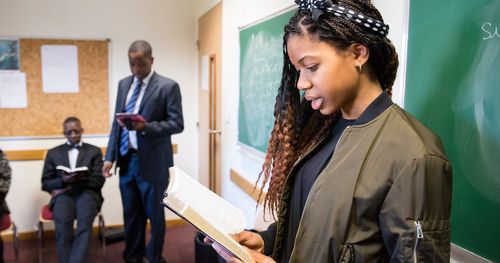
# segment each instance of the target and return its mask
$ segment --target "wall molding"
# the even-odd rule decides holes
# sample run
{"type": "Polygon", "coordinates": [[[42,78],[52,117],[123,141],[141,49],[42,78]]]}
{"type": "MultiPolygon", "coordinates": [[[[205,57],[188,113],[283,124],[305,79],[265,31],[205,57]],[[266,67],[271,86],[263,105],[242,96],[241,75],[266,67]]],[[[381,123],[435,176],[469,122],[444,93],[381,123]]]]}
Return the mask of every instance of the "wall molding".
{"type": "MultiPolygon", "coordinates": [[[[237,185],[240,189],[246,193],[253,199],[257,202],[259,198],[260,189],[255,187],[255,184],[251,182],[241,175],[236,171],[234,169],[230,169],[230,178],[233,183],[237,185]]],[[[267,192],[264,191],[260,199],[259,204],[263,204],[267,192]]]]}
{"type": "MultiPolygon", "coordinates": [[[[49,150],[50,149],[30,149],[28,150],[5,150],[4,152],[9,160],[10,161],[27,161],[44,160],[44,158],[45,152],[49,150]]],[[[177,152],[177,144],[173,144],[172,147],[173,153],[176,154],[177,152]]],[[[101,151],[103,155],[105,155],[107,147],[101,147],[101,151]]]]}
{"type": "Polygon", "coordinates": [[[450,262],[453,263],[466,263],[470,262],[483,263],[492,263],[492,261],[490,261],[480,256],[469,251],[454,244],[451,244],[451,253],[450,262]]]}

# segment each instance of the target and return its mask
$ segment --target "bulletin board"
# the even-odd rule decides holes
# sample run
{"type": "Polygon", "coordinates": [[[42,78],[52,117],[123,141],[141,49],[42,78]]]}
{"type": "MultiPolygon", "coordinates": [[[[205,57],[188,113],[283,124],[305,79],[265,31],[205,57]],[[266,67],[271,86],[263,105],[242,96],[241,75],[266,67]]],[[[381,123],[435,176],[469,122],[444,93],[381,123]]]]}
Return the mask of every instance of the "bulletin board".
{"type": "Polygon", "coordinates": [[[0,137],[29,136],[27,137],[62,135],[62,123],[68,116],[76,116],[81,120],[86,134],[104,134],[109,132],[109,106],[108,95],[109,91],[108,54],[108,40],[77,40],[33,39],[20,39],[20,71],[26,73],[27,93],[27,108],[12,109],[0,108],[0,137]],[[42,45],[52,45],[77,45],[79,84],[79,93],[44,93],[42,85],[41,52],[42,45]]]}

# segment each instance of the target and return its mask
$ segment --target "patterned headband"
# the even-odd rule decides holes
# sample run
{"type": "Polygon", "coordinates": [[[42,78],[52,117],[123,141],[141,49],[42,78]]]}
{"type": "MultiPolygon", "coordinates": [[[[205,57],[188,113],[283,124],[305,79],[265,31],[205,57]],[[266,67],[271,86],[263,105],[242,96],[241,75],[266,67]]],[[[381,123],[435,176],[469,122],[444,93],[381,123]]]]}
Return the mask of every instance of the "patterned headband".
{"type": "Polygon", "coordinates": [[[347,19],[357,23],[363,26],[368,29],[385,37],[388,34],[389,26],[380,21],[366,16],[360,13],[355,11],[332,3],[331,0],[295,0],[295,3],[299,5],[299,10],[309,10],[311,14],[314,21],[317,21],[320,16],[325,12],[331,13],[339,17],[343,17],[347,19]]]}

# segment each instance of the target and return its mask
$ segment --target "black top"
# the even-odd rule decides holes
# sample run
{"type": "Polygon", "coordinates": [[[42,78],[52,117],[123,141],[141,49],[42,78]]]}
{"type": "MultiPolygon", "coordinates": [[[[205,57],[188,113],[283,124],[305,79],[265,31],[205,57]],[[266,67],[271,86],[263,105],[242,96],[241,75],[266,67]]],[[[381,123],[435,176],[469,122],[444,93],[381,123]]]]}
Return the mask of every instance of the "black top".
{"type": "Polygon", "coordinates": [[[349,126],[354,124],[357,120],[349,120],[342,118],[339,114],[335,121],[333,128],[328,136],[305,159],[300,162],[297,172],[293,180],[292,185],[289,215],[289,219],[287,229],[287,234],[284,243],[284,247],[281,262],[288,262],[292,252],[294,240],[298,229],[302,213],[310,191],[315,181],[332,156],[338,141],[344,130],[349,126]]]}
{"type": "Polygon", "coordinates": [[[309,193],[316,179],[334,154],[335,148],[343,132],[348,126],[355,125],[362,125],[372,120],[386,110],[389,106],[393,104],[386,92],[382,92],[365,110],[358,119],[352,120],[347,120],[341,117],[341,114],[337,114],[335,122],[330,134],[314,149],[312,153],[298,164],[297,171],[291,184],[291,195],[289,205],[288,223],[284,243],[283,250],[280,262],[289,262],[290,257],[293,249],[295,237],[298,229],[305,204],[309,193]]]}

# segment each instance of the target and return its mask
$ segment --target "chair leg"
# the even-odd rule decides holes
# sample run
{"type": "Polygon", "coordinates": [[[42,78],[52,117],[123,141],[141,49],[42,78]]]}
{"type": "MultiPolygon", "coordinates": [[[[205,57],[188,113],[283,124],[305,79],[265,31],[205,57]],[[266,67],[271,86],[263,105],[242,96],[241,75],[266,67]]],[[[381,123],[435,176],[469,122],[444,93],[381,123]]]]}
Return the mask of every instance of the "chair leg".
{"type": "Polygon", "coordinates": [[[19,239],[17,231],[17,226],[13,223],[12,222],[13,230],[13,242],[15,257],[15,261],[17,262],[19,258],[19,253],[18,249],[19,245],[19,239]]]}
{"type": "Polygon", "coordinates": [[[103,257],[103,262],[106,262],[107,260],[106,246],[105,231],[105,222],[103,217],[101,213],[99,213],[98,218],[98,231],[101,238],[102,251],[103,257]]]}
{"type": "Polygon", "coordinates": [[[43,255],[42,251],[44,247],[43,236],[43,223],[44,222],[40,221],[38,223],[37,235],[38,237],[38,262],[41,263],[43,262],[43,255]]]}

